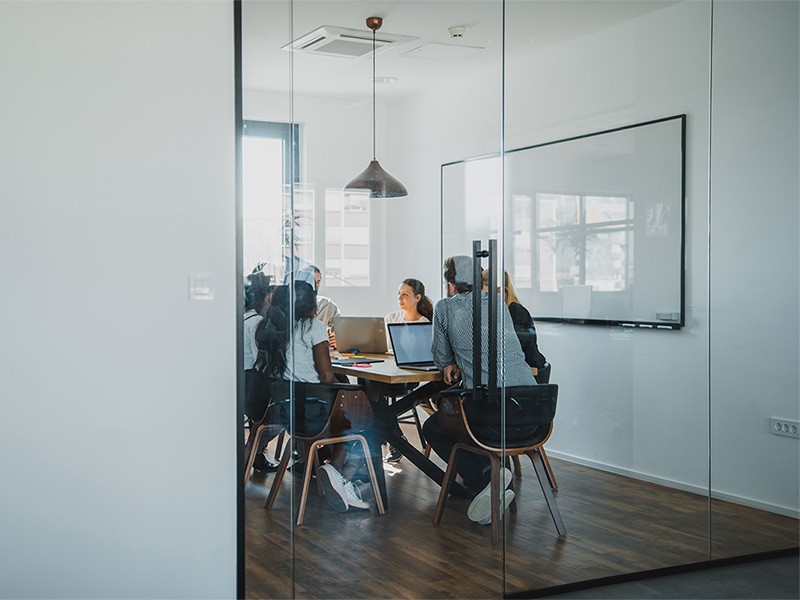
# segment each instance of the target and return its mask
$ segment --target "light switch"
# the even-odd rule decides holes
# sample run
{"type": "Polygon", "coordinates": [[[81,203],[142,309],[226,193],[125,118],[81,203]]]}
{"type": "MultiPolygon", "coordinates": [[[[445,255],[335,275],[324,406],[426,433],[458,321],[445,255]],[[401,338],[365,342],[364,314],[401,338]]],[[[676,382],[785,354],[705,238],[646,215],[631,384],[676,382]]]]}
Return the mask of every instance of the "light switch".
{"type": "Polygon", "coordinates": [[[189,275],[189,283],[188,287],[190,300],[214,300],[213,275],[209,274],[195,274],[193,275],[189,275]]]}

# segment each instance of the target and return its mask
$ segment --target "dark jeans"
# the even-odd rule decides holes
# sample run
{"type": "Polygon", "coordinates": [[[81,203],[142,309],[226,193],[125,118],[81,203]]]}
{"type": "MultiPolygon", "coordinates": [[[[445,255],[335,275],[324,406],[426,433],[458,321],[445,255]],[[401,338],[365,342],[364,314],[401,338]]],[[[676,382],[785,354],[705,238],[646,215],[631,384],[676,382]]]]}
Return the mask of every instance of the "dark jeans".
{"type": "MultiPolygon", "coordinates": [[[[461,452],[458,457],[457,472],[462,478],[464,486],[471,491],[477,492],[484,488],[490,479],[490,464],[488,458],[469,452],[461,452]]],[[[423,423],[423,433],[426,440],[431,446],[434,452],[446,462],[448,462],[452,448],[459,440],[442,431],[438,422],[438,413],[435,413],[423,423]]]]}
{"type": "MultiPolygon", "coordinates": [[[[388,436],[397,425],[397,420],[393,412],[385,403],[371,403],[373,415],[373,423],[371,427],[361,432],[369,444],[372,455],[382,461],[381,451],[381,447],[386,441],[388,436]]],[[[334,435],[345,435],[354,432],[350,429],[346,429],[341,431],[336,431],[334,435]]]]}

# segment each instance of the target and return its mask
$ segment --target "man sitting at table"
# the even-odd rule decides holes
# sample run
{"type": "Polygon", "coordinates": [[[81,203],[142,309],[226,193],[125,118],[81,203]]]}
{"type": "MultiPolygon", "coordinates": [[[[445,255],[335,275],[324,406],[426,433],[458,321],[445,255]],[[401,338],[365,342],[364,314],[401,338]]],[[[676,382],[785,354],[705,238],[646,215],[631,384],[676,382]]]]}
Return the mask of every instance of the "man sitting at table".
{"type": "MultiPolygon", "coordinates": [[[[473,259],[468,256],[458,255],[446,259],[444,263],[444,276],[447,286],[447,297],[437,302],[434,311],[434,331],[432,351],[435,365],[443,372],[445,383],[453,385],[462,382],[465,390],[473,386],[473,285],[473,259]]],[[[462,453],[459,457],[457,471],[467,489],[477,493],[468,510],[468,518],[481,524],[489,524],[491,520],[490,487],[490,464],[488,458],[471,453],[462,453]]],[[[503,329],[499,334],[498,345],[503,344],[503,372],[498,364],[498,380],[508,386],[521,386],[536,385],[535,380],[527,363],[507,307],[498,297],[498,316],[504,310],[503,329]]],[[[424,436],[438,456],[448,462],[452,448],[459,440],[441,430],[436,413],[423,424],[424,436]]],[[[481,291],[481,361],[482,371],[480,383],[488,384],[488,293],[481,291]]],[[[502,510],[515,498],[513,490],[505,490],[502,510]]],[[[511,470],[503,469],[503,488],[507,487],[511,480],[511,470]]]]}

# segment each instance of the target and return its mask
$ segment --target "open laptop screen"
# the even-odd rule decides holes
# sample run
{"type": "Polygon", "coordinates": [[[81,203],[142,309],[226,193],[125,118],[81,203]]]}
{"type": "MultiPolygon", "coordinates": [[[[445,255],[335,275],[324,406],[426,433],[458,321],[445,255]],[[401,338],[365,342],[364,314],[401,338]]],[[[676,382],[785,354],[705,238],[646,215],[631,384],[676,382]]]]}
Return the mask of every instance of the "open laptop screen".
{"type": "Polygon", "coordinates": [[[368,353],[383,354],[387,352],[385,325],[384,317],[345,317],[339,316],[332,320],[333,331],[336,335],[337,351],[342,352],[355,351],[361,353],[368,353]]]}
{"type": "Polygon", "coordinates": [[[396,363],[399,367],[405,364],[433,364],[432,349],[432,323],[416,323],[389,323],[388,327],[394,352],[396,363]]]}

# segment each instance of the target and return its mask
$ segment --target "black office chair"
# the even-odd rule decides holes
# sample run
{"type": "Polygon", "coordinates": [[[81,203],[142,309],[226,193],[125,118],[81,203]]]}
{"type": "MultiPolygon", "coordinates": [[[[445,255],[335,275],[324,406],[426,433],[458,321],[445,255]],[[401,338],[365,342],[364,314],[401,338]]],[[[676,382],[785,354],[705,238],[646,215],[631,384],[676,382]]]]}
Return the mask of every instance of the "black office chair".
{"type": "Polygon", "coordinates": [[[551,366],[550,362],[545,362],[544,366],[538,369],[537,370],[537,374],[534,376],[538,384],[546,384],[550,382],[551,366]]]}
{"type": "MultiPolygon", "coordinates": [[[[566,529],[548,482],[541,448],[552,432],[559,386],[552,384],[541,385],[513,387],[506,388],[504,419],[499,402],[484,397],[475,402],[472,397],[472,390],[458,390],[443,393],[439,402],[438,417],[441,429],[461,441],[453,446],[434,515],[434,523],[438,524],[441,520],[450,485],[454,480],[460,452],[464,451],[488,457],[491,467],[491,487],[492,543],[496,544],[499,538],[501,483],[501,464],[504,457],[527,455],[531,460],[548,507],[559,535],[566,535],[566,529]]],[[[510,507],[512,513],[516,513],[516,505],[513,501],[510,507]]]]}
{"type": "Polygon", "coordinates": [[[385,490],[381,459],[374,459],[366,439],[362,433],[373,425],[372,407],[363,390],[358,385],[301,383],[282,380],[271,385],[273,402],[268,409],[268,417],[271,422],[281,423],[292,436],[287,442],[265,505],[266,510],[271,510],[287,468],[289,459],[292,454],[290,444],[304,444],[306,464],[297,522],[297,526],[302,526],[313,469],[319,465],[317,452],[322,446],[354,441],[361,445],[372,487],[378,512],[384,514],[383,494],[385,490]],[[294,396],[292,400],[289,388],[294,385],[294,396]]]}
{"type": "MultiPolygon", "coordinates": [[[[554,474],[547,455],[542,445],[537,451],[541,454],[550,486],[553,491],[558,491],[558,484],[554,474]]],[[[546,384],[550,382],[551,366],[550,362],[545,362],[544,366],[538,369],[534,377],[539,385],[546,384]]],[[[522,472],[519,456],[513,456],[512,459],[514,466],[514,473],[516,478],[522,478],[522,472]]]]}

